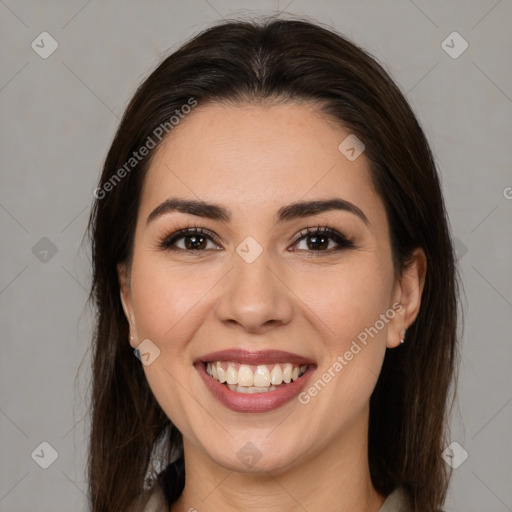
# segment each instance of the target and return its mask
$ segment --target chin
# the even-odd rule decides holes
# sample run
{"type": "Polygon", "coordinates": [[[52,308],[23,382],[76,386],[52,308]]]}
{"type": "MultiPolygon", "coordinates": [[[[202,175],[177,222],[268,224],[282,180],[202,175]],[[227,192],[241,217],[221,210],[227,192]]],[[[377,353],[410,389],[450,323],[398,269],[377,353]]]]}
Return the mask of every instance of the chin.
{"type": "Polygon", "coordinates": [[[253,437],[254,441],[250,441],[251,437],[250,433],[246,432],[243,436],[226,439],[222,443],[218,443],[213,450],[209,449],[205,450],[211,459],[216,464],[227,470],[240,473],[245,473],[254,475],[271,473],[278,474],[285,471],[296,463],[298,459],[298,452],[299,446],[294,447],[290,445],[286,446],[282,443],[270,442],[264,438],[258,443],[258,434],[253,437]]]}

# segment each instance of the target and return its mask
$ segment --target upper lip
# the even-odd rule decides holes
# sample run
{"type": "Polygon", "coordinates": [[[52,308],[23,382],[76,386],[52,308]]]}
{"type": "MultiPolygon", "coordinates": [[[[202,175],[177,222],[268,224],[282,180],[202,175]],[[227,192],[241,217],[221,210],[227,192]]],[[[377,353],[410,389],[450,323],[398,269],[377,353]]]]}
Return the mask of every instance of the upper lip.
{"type": "Polygon", "coordinates": [[[212,352],[199,357],[195,361],[195,363],[199,362],[226,361],[237,362],[254,365],[278,363],[293,363],[299,365],[307,365],[316,364],[313,360],[299,355],[284,351],[273,350],[251,351],[239,349],[226,349],[220,351],[212,352]]]}

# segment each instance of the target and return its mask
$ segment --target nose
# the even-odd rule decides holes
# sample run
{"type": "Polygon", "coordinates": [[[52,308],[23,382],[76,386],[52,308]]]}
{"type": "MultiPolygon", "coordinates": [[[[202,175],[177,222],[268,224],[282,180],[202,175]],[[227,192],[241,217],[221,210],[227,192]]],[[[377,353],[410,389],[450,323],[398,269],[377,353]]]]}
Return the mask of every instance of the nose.
{"type": "Polygon", "coordinates": [[[264,333],[271,329],[288,324],[291,320],[293,313],[293,294],[286,282],[286,278],[282,271],[276,263],[272,261],[265,249],[258,258],[250,263],[246,261],[235,252],[233,259],[233,266],[224,279],[219,289],[219,295],[217,303],[217,317],[220,321],[229,326],[238,326],[247,332],[254,333],[264,333]]]}

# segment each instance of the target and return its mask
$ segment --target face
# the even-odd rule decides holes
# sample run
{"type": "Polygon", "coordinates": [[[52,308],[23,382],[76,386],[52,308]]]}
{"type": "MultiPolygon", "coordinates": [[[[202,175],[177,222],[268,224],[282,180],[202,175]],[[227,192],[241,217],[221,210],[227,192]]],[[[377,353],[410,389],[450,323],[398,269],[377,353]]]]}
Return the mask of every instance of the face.
{"type": "Polygon", "coordinates": [[[133,349],[144,340],[145,374],[157,401],[183,435],[185,444],[210,462],[235,471],[279,471],[318,457],[329,448],[345,445],[348,439],[365,441],[369,399],[376,383],[386,350],[399,344],[401,329],[411,324],[418,310],[421,285],[415,267],[404,276],[394,277],[387,219],[383,202],[373,188],[365,155],[350,160],[337,148],[350,133],[321,116],[317,108],[307,104],[291,103],[277,106],[253,106],[199,105],[170,135],[156,153],[145,180],[135,234],[133,259],[129,267],[119,266],[122,302],[130,325],[133,349]],[[208,203],[194,209],[172,201],[177,200],[208,203]],[[258,458],[257,466],[247,461],[258,458]]]}

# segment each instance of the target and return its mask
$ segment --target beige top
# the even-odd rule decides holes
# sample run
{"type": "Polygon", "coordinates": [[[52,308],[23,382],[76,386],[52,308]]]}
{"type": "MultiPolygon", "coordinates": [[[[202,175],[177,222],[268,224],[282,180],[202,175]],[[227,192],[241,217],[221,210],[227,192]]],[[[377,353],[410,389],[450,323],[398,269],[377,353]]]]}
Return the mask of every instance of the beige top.
{"type": "MultiPolygon", "coordinates": [[[[408,512],[409,510],[406,501],[405,493],[401,489],[397,489],[392,494],[388,496],[384,503],[378,512],[408,512]]],[[[166,510],[164,496],[157,488],[151,495],[142,512],[168,512],[166,510]]]]}

